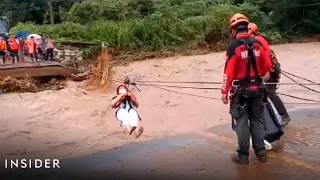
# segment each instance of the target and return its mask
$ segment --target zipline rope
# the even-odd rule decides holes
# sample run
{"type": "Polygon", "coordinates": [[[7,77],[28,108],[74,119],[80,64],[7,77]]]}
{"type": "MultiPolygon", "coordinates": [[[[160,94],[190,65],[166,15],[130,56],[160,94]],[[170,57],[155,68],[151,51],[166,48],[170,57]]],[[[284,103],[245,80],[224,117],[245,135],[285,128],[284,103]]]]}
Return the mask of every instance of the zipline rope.
{"type": "MultiPolygon", "coordinates": [[[[139,84],[133,83],[129,83],[132,85],[137,86],[135,85],[144,86],[149,86],[160,89],[166,91],[178,94],[187,95],[195,97],[203,98],[208,99],[220,100],[221,99],[217,98],[205,96],[198,95],[187,93],[175,91],[164,88],[162,88],[162,87],[158,85],[148,84],[143,83],[139,84]]],[[[109,80],[112,81],[122,83],[125,81],[109,80]]],[[[180,88],[179,86],[175,86],[173,87],[180,88]]]]}
{"type": "Polygon", "coordinates": [[[300,76],[295,75],[286,71],[282,70],[282,75],[284,73],[288,75],[290,75],[297,78],[307,81],[314,84],[319,84],[315,82],[300,76]]]}
{"type": "MultiPolygon", "coordinates": [[[[178,94],[186,95],[196,97],[207,99],[210,99],[219,100],[221,99],[217,98],[206,96],[197,95],[188,93],[181,92],[168,89],[162,87],[158,85],[142,83],[140,84],[135,83],[131,83],[131,85],[137,86],[135,85],[142,86],[149,86],[160,89],[166,91],[178,94]]],[[[314,102],[312,103],[301,103],[289,102],[285,102],[285,104],[320,104],[320,101],[304,98],[290,95],[282,93],[278,93],[278,94],[289,97],[296,99],[302,100],[310,102],[314,102]]],[[[110,80],[116,82],[122,83],[125,81],[110,80]]],[[[180,86],[173,86],[176,88],[180,88],[180,86]]],[[[190,87],[187,88],[194,89],[196,88],[190,87]]],[[[187,87],[182,87],[185,88],[187,87]]],[[[218,89],[213,89],[216,90],[218,89]]]]}
{"type": "MultiPolygon", "coordinates": [[[[203,88],[199,87],[185,86],[173,86],[157,84],[147,84],[150,83],[161,83],[163,84],[168,83],[168,84],[172,83],[176,83],[197,84],[217,84],[221,85],[223,83],[219,82],[206,82],[194,81],[196,82],[190,81],[184,81],[186,82],[180,81],[141,81],[138,80],[131,84],[136,85],[145,86],[149,86],[164,90],[170,92],[192,96],[197,97],[209,99],[221,100],[219,98],[215,98],[206,96],[202,96],[193,94],[186,93],[170,90],[162,87],[184,88],[193,89],[218,90],[220,90],[220,88],[208,87],[203,88]]],[[[283,74],[285,76],[289,79],[293,81],[295,83],[265,83],[266,85],[268,84],[289,85],[299,85],[310,90],[314,92],[320,93],[320,91],[315,90],[305,86],[306,85],[320,85],[320,83],[316,83],[310,80],[293,74],[285,71],[281,71],[283,72],[293,76],[307,81],[311,83],[307,84],[309,83],[299,83],[292,78],[287,75],[283,74]]],[[[277,94],[301,100],[312,102],[314,103],[307,103],[310,104],[319,104],[320,102],[316,100],[304,98],[283,93],[279,93],[277,94]]],[[[121,73],[115,72],[118,74],[124,77],[126,76],[121,73]]],[[[299,103],[285,103],[288,104],[301,104],[299,103]]]]}
{"type": "Polygon", "coordinates": [[[287,75],[288,74],[282,73],[283,75],[289,79],[302,87],[314,92],[319,93],[320,93],[320,91],[315,90],[306,86],[303,84],[299,83],[292,78],[287,75]]]}

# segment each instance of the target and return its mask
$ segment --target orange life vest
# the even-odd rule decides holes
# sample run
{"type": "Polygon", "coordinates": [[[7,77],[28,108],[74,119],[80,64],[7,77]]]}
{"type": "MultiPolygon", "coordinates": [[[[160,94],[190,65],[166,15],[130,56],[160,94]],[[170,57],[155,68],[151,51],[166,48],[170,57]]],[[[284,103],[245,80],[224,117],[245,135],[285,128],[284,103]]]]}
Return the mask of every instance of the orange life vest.
{"type": "Polygon", "coordinates": [[[19,45],[16,38],[10,38],[9,41],[10,50],[14,51],[18,51],[19,49],[19,45]]]}
{"type": "Polygon", "coordinates": [[[36,41],[37,40],[32,39],[28,39],[26,42],[26,45],[28,49],[29,54],[39,53],[38,52],[38,47],[39,47],[36,41]]]}
{"type": "Polygon", "coordinates": [[[5,51],[7,51],[7,45],[5,41],[3,40],[1,40],[0,43],[0,50],[5,51]]]}

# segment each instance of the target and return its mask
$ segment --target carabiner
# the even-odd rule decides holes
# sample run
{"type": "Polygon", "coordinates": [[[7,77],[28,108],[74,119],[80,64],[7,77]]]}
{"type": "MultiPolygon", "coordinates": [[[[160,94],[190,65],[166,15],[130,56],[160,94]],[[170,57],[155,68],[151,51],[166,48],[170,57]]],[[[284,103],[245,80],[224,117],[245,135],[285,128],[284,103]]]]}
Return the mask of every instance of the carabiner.
{"type": "Polygon", "coordinates": [[[236,88],[240,86],[241,85],[235,85],[235,82],[239,82],[239,80],[233,80],[232,83],[232,87],[236,87],[236,88]]]}
{"type": "Polygon", "coordinates": [[[234,80],[233,79],[232,84],[233,89],[229,91],[229,93],[231,96],[235,95],[235,94],[238,90],[239,85],[235,85],[235,82],[239,82],[239,80],[234,80]]]}
{"type": "Polygon", "coordinates": [[[234,96],[236,93],[238,89],[237,85],[236,87],[235,85],[234,89],[230,90],[229,92],[230,96],[234,96]]]}

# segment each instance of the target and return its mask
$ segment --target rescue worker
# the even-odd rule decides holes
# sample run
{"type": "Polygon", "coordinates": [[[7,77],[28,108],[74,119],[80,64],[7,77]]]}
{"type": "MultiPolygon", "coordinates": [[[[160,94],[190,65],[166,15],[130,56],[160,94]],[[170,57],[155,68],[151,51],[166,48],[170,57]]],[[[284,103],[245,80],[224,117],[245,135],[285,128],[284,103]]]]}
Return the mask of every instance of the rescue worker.
{"type": "Polygon", "coordinates": [[[9,39],[9,50],[12,61],[12,63],[13,65],[16,61],[18,64],[19,60],[19,54],[20,44],[17,38],[13,35],[11,35],[9,39]]]}
{"type": "Polygon", "coordinates": [[[230,112],[232,119],[233,129],[236,131],[238,139],[238,148],[237,153],[232,155],[231,158],[233,162],[244,164],[249,164],[249,159],[250,137],[251,136],[255,154],[260,162],[267,162],[267,158],[264,140],[265,136],[263,116],[264,107],[263,102],[267,100],[263,85],[263,81],[262,79],[270,69],[272,65],[268,55],[261,43],[248,34],[248,24],[249,22],[246,16],[240,13],[237,13],[230,18],[229,30],[235,40],[227,47],[226,60],[223,79],[222,94],[222,100],[224,104],[228,104],[230,99],[230,112]],[[230,97],[228,95],[229,92],[230,97]]]}
{"type": "MultiPolygon", "coordinates": [[[[270,76],[269,77],[265,79],[267,83],[278,83],[280,78],[281,68],[280,70],[280,65],[274,53],[270,48],[268,41],[261,35],[260,34],[258,30],[258,26],[254,23],[249,23],[248,27],[249,29],[249,33],[253,36],[260,42],[261,42],[264,47],[270,55],[270,59],[273,66],[269,72],[270,76]]],[[[280,123],[282,127],[286,126],[290,121],[291,119],[283,102],[276,92],[277,88],[277,84],[268,84],[266,86],[269,99],[271,100],[278,112],[281,117],[281,123],[280,123]]]]}
{"type": "Polygon", "coordinates": [[[139,104],[134,94],[130,92],[125,84],[121,84],[117,89],[117,96],[114,97],[111,103],[111,107],[115,109],[115,108],[119,108],[116,112],[116,117],[121,123],[124,127],[127,133],[130,135],[134,134],[136,138],[140,137],[144,130],[143,127],[138,128],[138,122],[140,118],[136,110],[138,108],[139,104]]]}
{"type": "Polygon", "coordinates": [[[0,58],[1,56],[3,60],[3,64],[5,64],[7,51],[8,51],[7,46],[7,44],[3,37],[0,36],[0,58]]]}
{"type": "Polygon", "coordinates": [[[26,47],[28,48],[28,52],[32,60],[33,63],[34,60],[38,61],[38,44],[36,40],[35,40],[33,36],[31,36],[29,40],[28,38],[26,42],[26,47]]]}

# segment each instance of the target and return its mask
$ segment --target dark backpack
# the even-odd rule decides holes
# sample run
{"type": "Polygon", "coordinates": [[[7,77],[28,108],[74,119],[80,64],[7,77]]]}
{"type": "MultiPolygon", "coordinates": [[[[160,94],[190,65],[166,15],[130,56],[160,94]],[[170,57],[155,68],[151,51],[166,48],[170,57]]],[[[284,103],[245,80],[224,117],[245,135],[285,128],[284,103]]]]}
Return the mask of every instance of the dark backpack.
{"type": "Polygon", "coordinates": [[[265,132],[265,140],[266,140],[270,143],[280,139],[280,138],[284,133],[284,132],[278,120],[274,110],[272,106],[270,101],[267,101],[266,105],[265,103],[263,118],[264,116],[265,132]]]}

